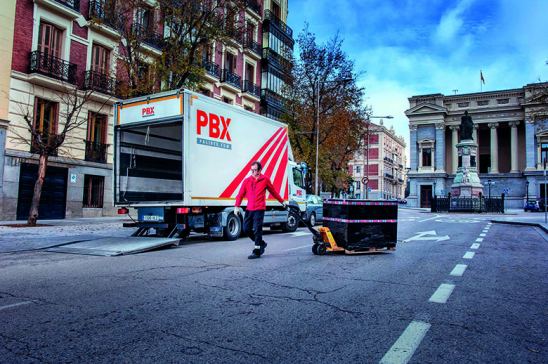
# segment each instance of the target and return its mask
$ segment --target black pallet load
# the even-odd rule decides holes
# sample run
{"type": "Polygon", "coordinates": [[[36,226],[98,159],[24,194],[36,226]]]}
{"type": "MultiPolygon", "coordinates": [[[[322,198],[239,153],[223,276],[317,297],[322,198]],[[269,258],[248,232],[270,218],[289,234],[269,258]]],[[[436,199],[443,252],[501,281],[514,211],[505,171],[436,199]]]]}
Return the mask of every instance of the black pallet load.
{"type": "Polygon", "coordinates": [[[365,251],[373,249],[395,248],[397,240],[397,221],[398,205],[396,201],[376,200],[355,200],[329,199],[323,203],[323,225],[329,228],[338,246],[344,248],[349,251],[365,251]]]}

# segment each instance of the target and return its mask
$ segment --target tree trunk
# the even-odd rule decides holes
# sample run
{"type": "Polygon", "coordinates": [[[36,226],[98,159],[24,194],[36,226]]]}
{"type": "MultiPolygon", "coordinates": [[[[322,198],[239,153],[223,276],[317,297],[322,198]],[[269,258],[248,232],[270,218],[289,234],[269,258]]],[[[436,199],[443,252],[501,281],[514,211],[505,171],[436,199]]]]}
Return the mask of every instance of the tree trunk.
{"type": "Polygon", "coordinates": [[[35,183],[32,202],[28,217],[27,224],[31,226],[35,226],[38,218],[38,213],[43,184],[45,179],[48,160],[48,154],[41,154],[39,158],[39,166],[37,179],[35,183]]]}

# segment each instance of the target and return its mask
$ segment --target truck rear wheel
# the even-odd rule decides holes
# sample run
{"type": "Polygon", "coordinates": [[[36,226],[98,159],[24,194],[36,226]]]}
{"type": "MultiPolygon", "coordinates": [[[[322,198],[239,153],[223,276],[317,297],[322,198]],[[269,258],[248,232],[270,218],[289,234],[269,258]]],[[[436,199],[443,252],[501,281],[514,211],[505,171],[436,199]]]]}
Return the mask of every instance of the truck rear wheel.
{"type": "Polygon", "coordinates": [[[234,214],[235,213],[230,213],[227,218],[227,223],[223,230],[223,236],[225,240],[229,241],[233,241],[239,238],[242,230],[242,223],[239,217],[234,214]]]}
{"type": "Polygon", "coordinates": [[[298,219],[298,218],[293,211],[289,211],[288,218],[286,223],[282,224],[282,227],[283,231],[288,232],[293,232],[297,230],[299,224],[298,219]]]}

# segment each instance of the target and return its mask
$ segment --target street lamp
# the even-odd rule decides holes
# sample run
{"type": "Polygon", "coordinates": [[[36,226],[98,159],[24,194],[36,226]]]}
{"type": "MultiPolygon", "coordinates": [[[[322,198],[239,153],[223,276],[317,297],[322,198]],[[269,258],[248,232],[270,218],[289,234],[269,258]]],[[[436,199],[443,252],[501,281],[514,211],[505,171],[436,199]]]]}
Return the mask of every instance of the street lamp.
{"type": "Polygon", "coordinates": [[[526,182],[526,204],[528,201],[528,193],[529,183],[531,182],[527,181],[526,182]]]}
{"type": "MultiPolygon", "coordinates": [[[[318,185],[318,168],[319,162],[318,164],[319,158],[319,129],[320,107],[320,81],[316,79],[315,83],[316,101],[316,147],[315,170],[315,194],[319,196],[318,185]]],[[[344,83],[349,82],[355,80],[352,78],[343,78],[345,79],[327,80],[323,81],[323,83],[344,83]]]]}
{"type": "MultiPolygon", "coordinates": [[[[389,115],[385,116],[369,116],[367,120],[367,132],[366,153],[366,175],[365,177],[368,182],[369,180],[369,157],[370,129],[371,123],[370,119],[378,118],[379,119],[393,119],[393,116],[389,115]]],[[[368,188],[366,184],[365,189],[365,198],[368,199],[369,188],[368,188]]]]}
{"type": "Polygon", "coordinates": [[[487,179],[489,180],[487,182],[489,187],[488,190],[488,196],[490,200],[491,198],[491,186],[492,182],[491,179],[487,179]]]}

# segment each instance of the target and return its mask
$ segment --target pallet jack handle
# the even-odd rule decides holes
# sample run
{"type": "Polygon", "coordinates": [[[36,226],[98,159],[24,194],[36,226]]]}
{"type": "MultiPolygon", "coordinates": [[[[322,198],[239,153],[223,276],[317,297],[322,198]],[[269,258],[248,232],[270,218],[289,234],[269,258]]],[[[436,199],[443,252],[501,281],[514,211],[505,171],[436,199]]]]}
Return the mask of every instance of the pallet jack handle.
{"type": "Polygon", "coordinates": [[[322,237],[319,231],[312,227],[309,223],[309,222],[302,218],[300,209],[296,206],[292,205],[287,205],[287,210],[292,210],[297,217],[299,221],[301,221],[316,238],[321,239],[322,237]]]}

